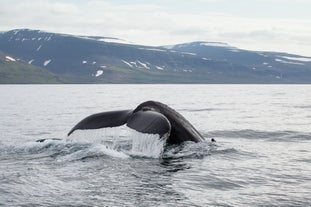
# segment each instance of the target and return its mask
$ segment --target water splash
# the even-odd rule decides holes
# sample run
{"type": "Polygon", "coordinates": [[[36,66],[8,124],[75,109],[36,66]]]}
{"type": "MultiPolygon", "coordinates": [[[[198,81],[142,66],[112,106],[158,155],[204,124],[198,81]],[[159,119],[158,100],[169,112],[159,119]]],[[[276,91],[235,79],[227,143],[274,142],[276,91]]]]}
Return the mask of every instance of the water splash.
{"type": "Polygon", "coordinates": [[[102,145],[92,144],[86,148],[79,150],[61,157],[58,159],[56,160],[59,162],[63,162],[79,160],[87,158],[100,157],[104,156],[102,155],[107,155],[111,157],[121,158],[125,159],[130,157],[129,156],[122,152],[117,151],[108,147],[109,146],[102,145]]]}
{"type": "Polygon", "coordinates": [[[132,146],[130,152],[131,155],[143,157],[157,158],[161,157],[163,152],[164,146],[166,139],[165,134],[164,137],[160,138],[160,136],[156,134],[145,134],[138,132],[134,130],[131,130],[131,134],[130,137],[132,140],[132,146]]]}
{"type": "Polygon", "coordinates": [[[67,142],[79,142],[86,143],[99,144],[106,153],[107,151],[107,155],[120,157],[124,157],[129,155],[133,157],[140,157],[157,158],[161,157],[163,152],[165,141],[167,137],[160,138],[160,136],[156,134],[147,134],[136,131],[125,126],[121,126],[123,127],[105,128],[93,130],[78,130],[74,132],[71,136],[67,138],[67,142]],[[122,152],[125,156],[119,156],[122,152]]]}

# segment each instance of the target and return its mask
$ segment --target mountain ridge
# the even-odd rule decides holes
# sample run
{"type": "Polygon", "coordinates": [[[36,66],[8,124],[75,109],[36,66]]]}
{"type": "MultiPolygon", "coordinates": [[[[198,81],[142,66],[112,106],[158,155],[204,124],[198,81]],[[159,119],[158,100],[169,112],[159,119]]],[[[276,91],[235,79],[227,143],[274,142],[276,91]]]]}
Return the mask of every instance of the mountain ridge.
{"type": "Polygon", "coordinates": [[[109,37],[59,34],[38,30],[20,29],[0,33],[0,50],[19,58],[30,65],[42,68],[59,77],[66,83],[311,83],[311,58],[292,54],[272,52],[263,52],[243,50],[220,42],[209,42],[199,41],[174,45],[169,47],[165,46],[156,47],[139,45],[116,38],[109,37]]]}

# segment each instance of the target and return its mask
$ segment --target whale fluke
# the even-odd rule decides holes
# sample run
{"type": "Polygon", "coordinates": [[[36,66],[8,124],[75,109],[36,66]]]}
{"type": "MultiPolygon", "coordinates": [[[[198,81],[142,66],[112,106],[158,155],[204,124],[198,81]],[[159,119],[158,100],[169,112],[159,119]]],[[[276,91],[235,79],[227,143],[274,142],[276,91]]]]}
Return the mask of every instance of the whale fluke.
{"type": "Polygon", "coordinates": [[[126,123],[128,119],[132,114],[132,110],[122,110],[120,111],[112,111],[99,113],[91,115],[80,121],[77,125],[72,128],[68,134],[68,136],[74,132],[75,130],[82,129],[80,130],[87,129],[96,129],[109,127],[113,127],[120,126],[126,124],[126,123]]]}
{"type": "Polygon", "coordinates": [[[143,133],[154,134],[158,134],[162,137],[164,135],[169,133],[171,129],[171,127],[170,123],[167,118],[163,115],[157,112],[151,111],[140,111],[135,113],[131,116],[127,122],[127,126],[138,131],[143,133]]]}
{"type": "Polygon", "coordinates": [[[136,109],[132,110],[113,111],[100,113],[89,116],[84,119],[71,129],[67,136],[72,134],[75,130],[94,129],[120,126],[125,124],[129,127],[135,130],[143,133],[152,134],[158,134],[162,137],[167,134],[167,138],[166,142],[170,144],[177,144],[186,141],[190,141],[199,142],[204,140],[203,136],[180,114],[173,109],[162,103],[154,101],[148,101],[139,105],[136,109]]]}

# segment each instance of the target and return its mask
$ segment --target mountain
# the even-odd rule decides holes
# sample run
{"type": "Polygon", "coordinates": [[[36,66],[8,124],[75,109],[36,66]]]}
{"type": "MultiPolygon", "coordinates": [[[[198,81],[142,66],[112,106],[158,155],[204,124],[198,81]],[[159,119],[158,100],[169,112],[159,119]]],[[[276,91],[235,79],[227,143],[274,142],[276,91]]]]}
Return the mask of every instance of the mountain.
{"type": "Polygon", "coordinates": [[[0,51],[0,83],[10,84],[15,83],[13,84],[32,83],[47,83],[52,84],[57,83],[61,83],[63,82],[60,77],[57,76],[48,71],[38,67],[29,64],[21,60],[8,55],[0,51]]]}
{"type": "Polygon", "coordinates": [[[38,30],[21,29],[4,32],[0,34],[0,50],[24,61],[26,65],[39,67],[57,77],[66,83],[311,83],[311,58],[288,54],[248,51],[232,47],[223,43],[197,42],[176,45],[168,47],[155,47],[138,45],[115,38],[92,36],[80,36],[51,33],[38,30]]]}
{"type": "Polygon", "coordinates": [[[225,70],[232,67],[229,63],[222,61],[207,60],[188,54],[180,53],[168,49],[162,48],[128,44],[120,44],[118,39],[102,37],[76,36],[50,33],[37,30],[26,30],[15,30],[4,33],[0,38],[0,49],[24,60],[33,65],[44,68],[63,77],[69,83],[182,83],[205,82],[209,79],[212,81],[220,78],[213,78],[216,74],[206,77],[206,75],[213,72],[214,68],[221,70],[225,70]]]}
{"type": "Polygon", "coordinates": [[[254,70],[254,73],[258,75],[264,75],[280,79],[276,82],[280,81],[286,83],[311,83],[311,57],[302,56],[285,53],[252,51],[240,49],[231,46],[225,43],[217,42],[191,42],[193,43],[188,43],[165,47],[179,52],[183,52],[192,53],[208,59],[219,60],[226,61],[235,64],[242,65],[250,69],[254,70]]]}

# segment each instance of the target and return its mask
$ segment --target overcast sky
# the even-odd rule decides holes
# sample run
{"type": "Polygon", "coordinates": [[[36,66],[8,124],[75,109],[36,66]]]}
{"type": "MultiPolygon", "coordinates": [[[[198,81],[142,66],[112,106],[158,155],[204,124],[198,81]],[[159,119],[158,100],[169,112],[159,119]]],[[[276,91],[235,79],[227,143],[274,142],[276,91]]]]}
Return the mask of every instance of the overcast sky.
{"type": "Polygon", "coordinates": [[[293,53],[311,56],[311,0],[0,0],[0,30],[3,31],[20,28],[40,29],[52,32],[85,35],[96,35],[121,38],[135,43],[158,46],[202,40],[203,41],[221,41],[240,48],[255,50],[277,51],[293,53]]]}

